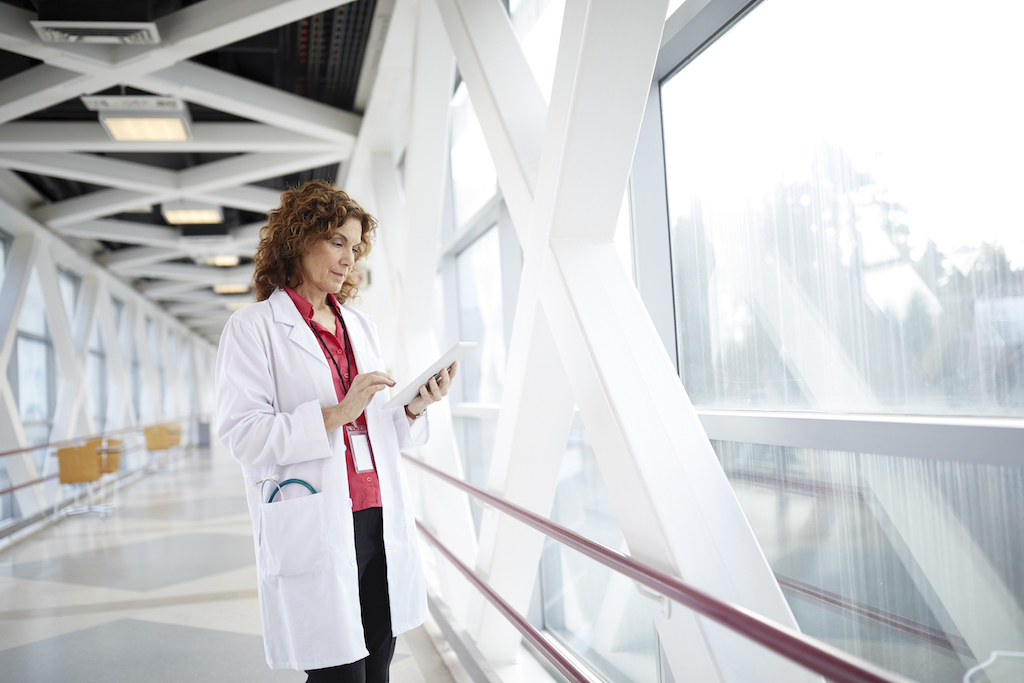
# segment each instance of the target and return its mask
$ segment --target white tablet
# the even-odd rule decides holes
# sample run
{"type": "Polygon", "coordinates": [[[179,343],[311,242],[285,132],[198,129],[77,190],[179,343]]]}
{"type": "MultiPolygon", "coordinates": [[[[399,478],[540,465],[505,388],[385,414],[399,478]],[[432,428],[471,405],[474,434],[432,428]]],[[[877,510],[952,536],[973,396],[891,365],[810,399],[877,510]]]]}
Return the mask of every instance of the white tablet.
{"type": "Polygon", "coordinates": [[[475,342],[459,342],[436,361],[411,383],[405,387],[385,405],[384,409],[402,408],[410,403],[414,398],[418,396],[420,387],[427,383],[431,376],[435,375],[445,368],[449,367],[452,363],[460,360],[479,344],[475,342]]]}

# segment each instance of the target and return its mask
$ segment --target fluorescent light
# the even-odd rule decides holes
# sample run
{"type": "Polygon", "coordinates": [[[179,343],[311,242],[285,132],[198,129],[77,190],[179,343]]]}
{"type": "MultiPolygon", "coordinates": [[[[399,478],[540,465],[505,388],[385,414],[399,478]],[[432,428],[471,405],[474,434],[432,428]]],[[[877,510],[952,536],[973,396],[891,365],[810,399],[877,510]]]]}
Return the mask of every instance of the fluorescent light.
{"type": "Polygon", "coordinates": [[[249,304],[253,302],[232,302],[234,303],[229,303],[225,305],[228,310],[232,311],[236,311],[246,306],[251,305],[249,304]]]}
{"type": "Polygon", "coordinates": [[[222,222],[222,215],[218,210],[212,209],[173,209],[163,211],[163,215],[167,222],[173,225],[213,224],[222,222]]]}
{"type": "Polygon", "coordinates": [[[180,118],[161,117],[157,118],[123,117],[101,116],[101,120],[110,135],[116,141],[133,142],[143,141],[162,142],[177,142],[189,140],[189,133],[184,121],[180,118]]]}
{"type": "Polygon", "coordinates": [[[218,255],[207,257],[206,264],[210,266],[225,267],[233,267],[238,265],[241,259],[236,255],[225,254],[227,255],[218,255]]]}
{"type": "Polygon", "coordinates": [[[190,139],[190,115],[188,107],[179,98],[152,96],[88,96],[80,98],[86,107],[99,113],[99,120],[113,140],[127,142],[165,142],[186,141],[190,139]]]}
{"type": "Polygon", "coordinates": [[[213,286],[213,290],[218,294],[243,294],[249,292],[251,286],[247,283],[242,284],[218,284],[213,286]]]}
{"type": "Polygon", "coordinates": [[[221,207],[203,203],[179,200],[167,202],[161,205],[161,211],[164,218],[170,225],[218,224],[223,221],[223,215],[221,207]]]}

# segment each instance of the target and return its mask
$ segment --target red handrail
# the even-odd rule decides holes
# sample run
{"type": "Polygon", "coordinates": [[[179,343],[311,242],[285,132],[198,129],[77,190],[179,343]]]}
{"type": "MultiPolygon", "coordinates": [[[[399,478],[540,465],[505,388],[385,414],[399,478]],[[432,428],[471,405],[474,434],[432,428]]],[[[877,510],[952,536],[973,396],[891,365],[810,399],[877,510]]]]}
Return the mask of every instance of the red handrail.
{"type": "Polygon", "coordinates": [[[517,612],[471,569],[460,560],[417,519],[416,524],[418,528],[438,549],[496,608],[508,620],[516,627],[531,644],[543,653],[546,658],[572,683],[594,683],[594,678],[586,675],[574,663],[555,647],[531,624],[517,612]]]}
{"type": "Polygon", "coordinates": [[[577,534],[567,528],[445,473],[411,456],[403,455],[406,460],[535,529],[648,588],[705,616],[836,683],[914,683],[911,679],[889,671],[776,622],[746,608],[717,599],[685,583],[679,579],[577,534]]]}

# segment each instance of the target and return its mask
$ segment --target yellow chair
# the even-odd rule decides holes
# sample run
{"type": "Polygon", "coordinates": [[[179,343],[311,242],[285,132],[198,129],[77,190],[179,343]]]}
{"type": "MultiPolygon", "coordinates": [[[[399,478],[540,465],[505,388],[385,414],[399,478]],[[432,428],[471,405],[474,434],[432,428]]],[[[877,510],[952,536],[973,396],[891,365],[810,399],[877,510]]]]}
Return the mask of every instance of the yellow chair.
{"type": "Polygon", "coordinates": [[[101,457],[94,442],[90,442],[91,445],[87,444],[82,446],[61,448],[57,450],[59,470],[59,482],[64,483],[84,483],[96,481],[100,478],[101,457]]]}
{"type": "Polygon", "coordinates": [[[101,465],[101,473],[117,473],[120,469],[120,460],[123,443],[121,439],[107,438],[105,447],[100,451],[103,456],[103,461],[101,465]]]}

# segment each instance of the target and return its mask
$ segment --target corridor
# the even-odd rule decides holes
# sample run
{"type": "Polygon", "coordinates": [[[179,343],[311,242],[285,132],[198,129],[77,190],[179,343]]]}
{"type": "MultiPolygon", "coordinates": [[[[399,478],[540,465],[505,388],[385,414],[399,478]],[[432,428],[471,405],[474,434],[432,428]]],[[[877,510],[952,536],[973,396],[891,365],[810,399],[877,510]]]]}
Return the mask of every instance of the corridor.
{"type": "MultiPolygon", "coordinates": [[[[304,673],[269,669],[264,661],[251,530],[239,468],[221,448],[188,450],[169,470],[152,473],[118,493],[119,506],[106,517],[93,513],[73,516],[0,553],[0,679],[11,681],[98,683],[235,680],[253,682],[305,681],[304,673]]],[[[399,638],[391,674],[393,683],[456,683],[467,679],[431,621],[399,638]],[[434,642],[448,653],[443,659],[434,642]],[[457,668],[454,679],[449,666],[457,668]]]]}

